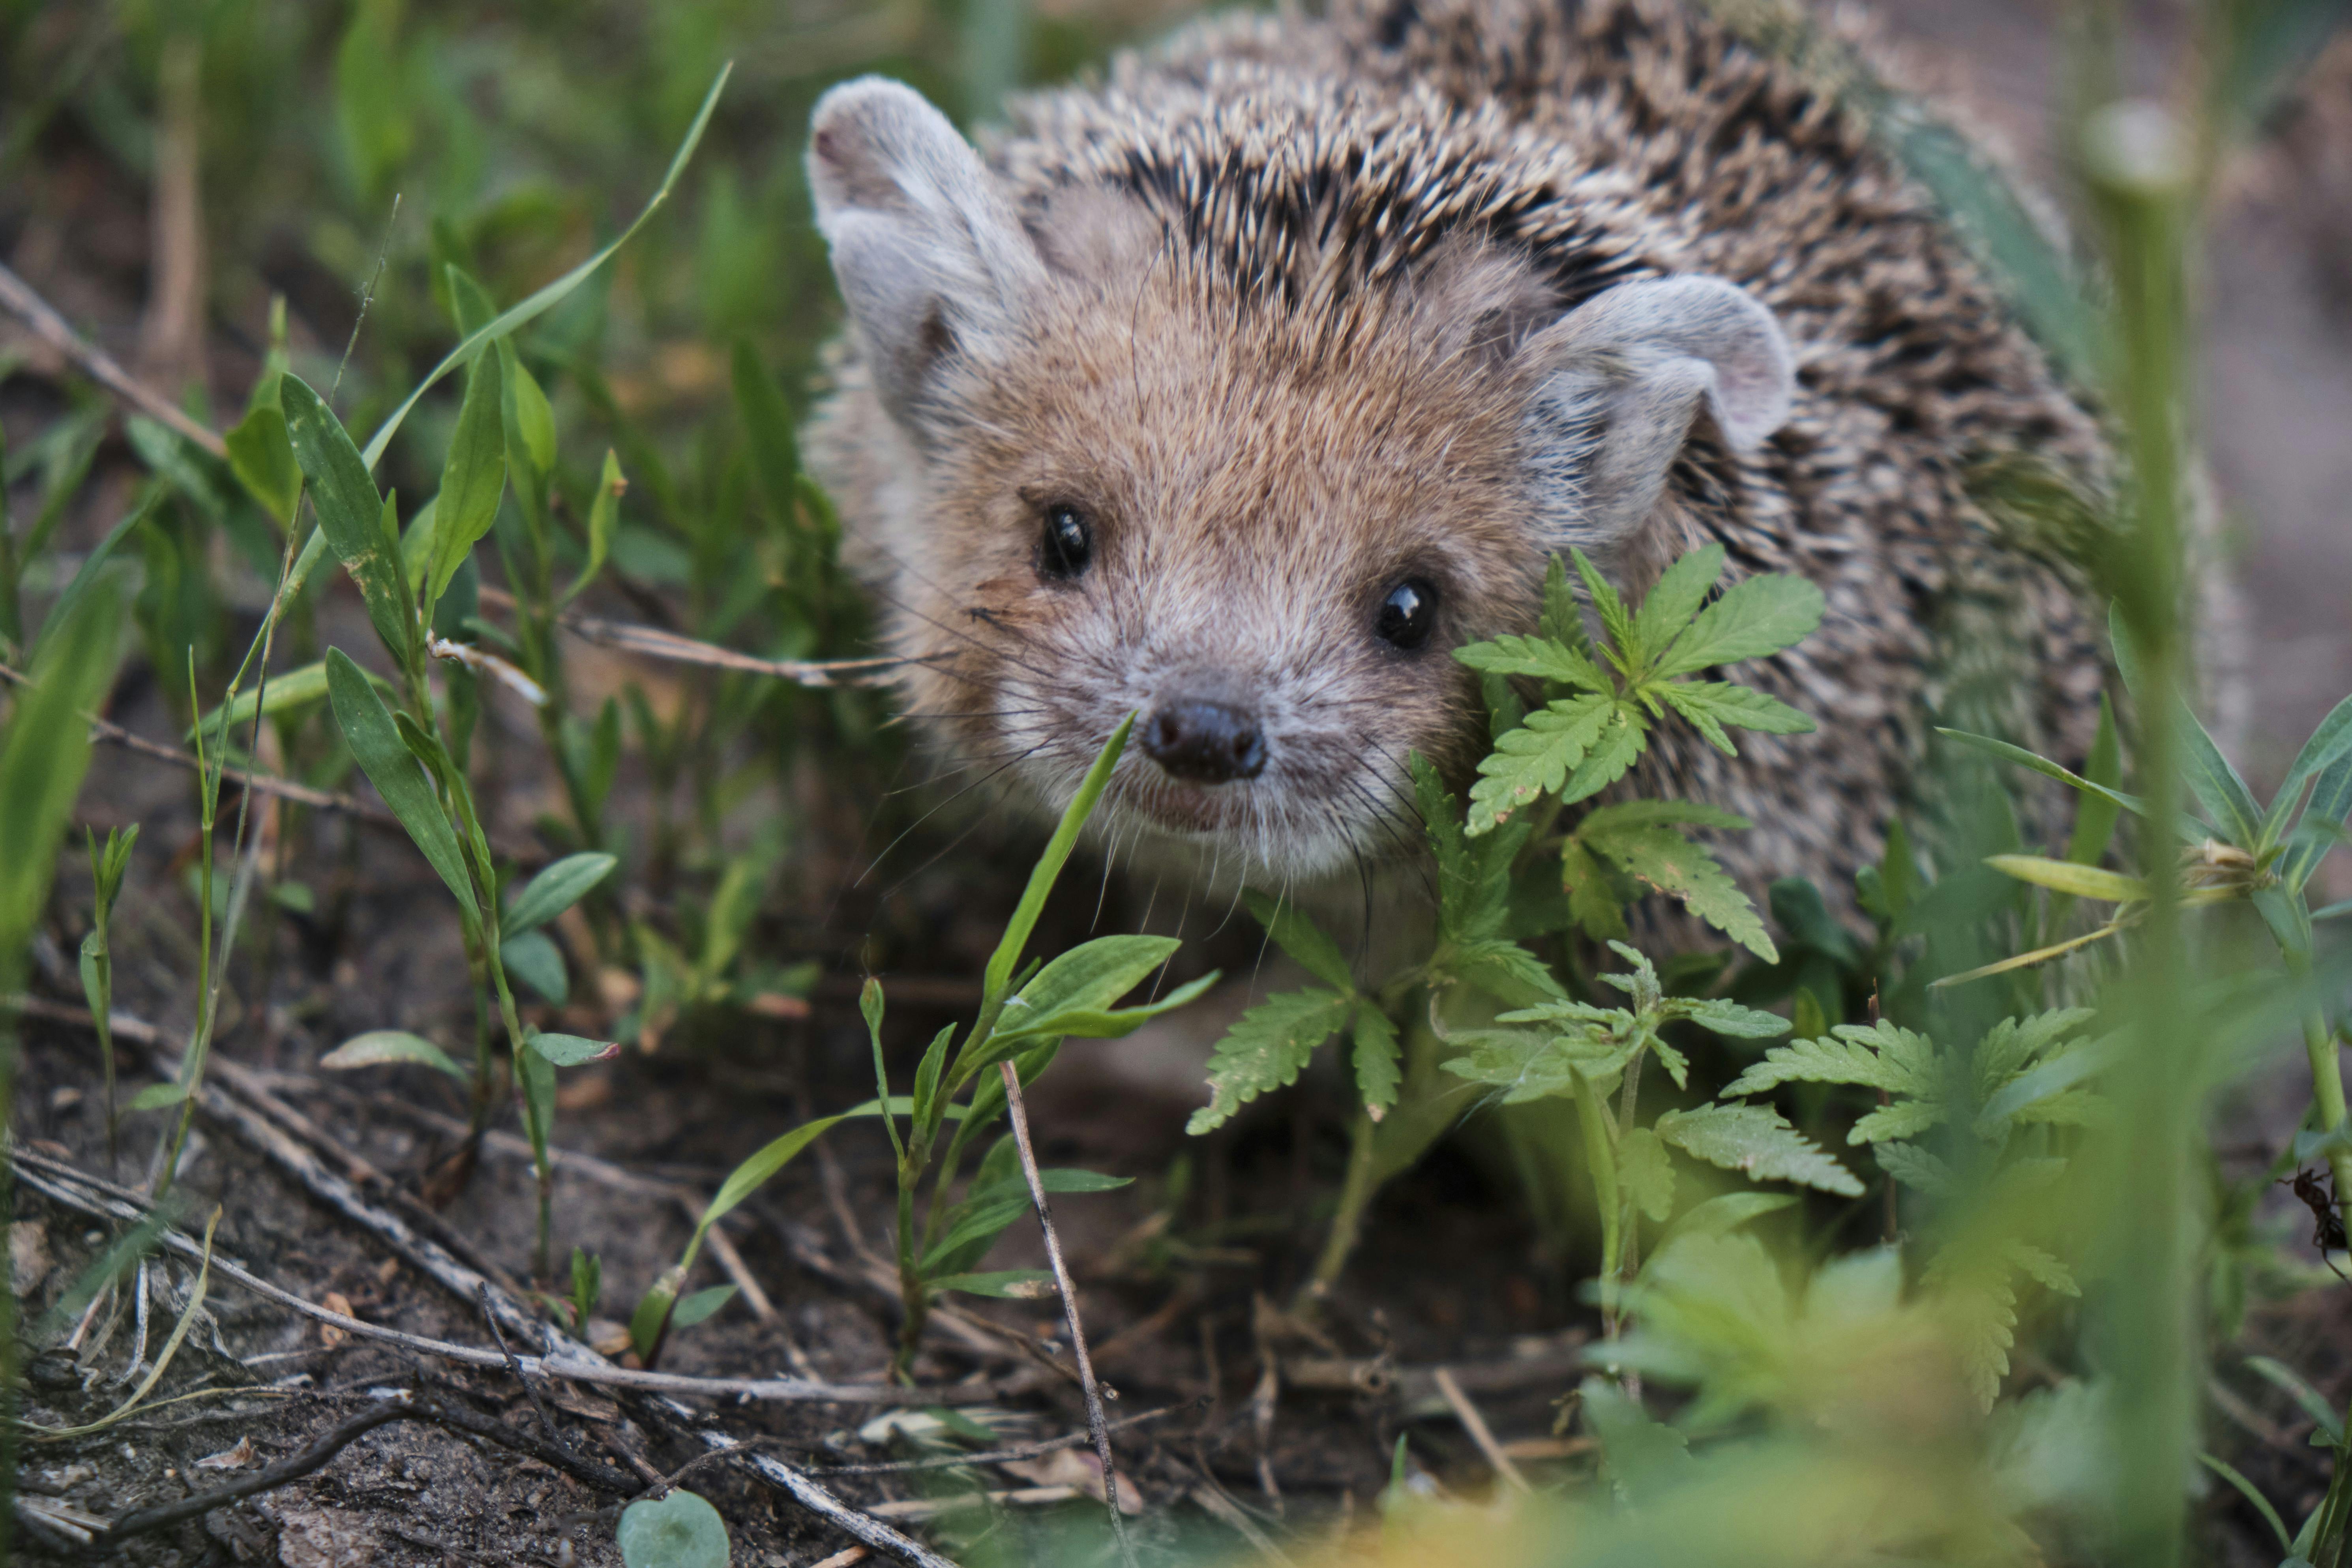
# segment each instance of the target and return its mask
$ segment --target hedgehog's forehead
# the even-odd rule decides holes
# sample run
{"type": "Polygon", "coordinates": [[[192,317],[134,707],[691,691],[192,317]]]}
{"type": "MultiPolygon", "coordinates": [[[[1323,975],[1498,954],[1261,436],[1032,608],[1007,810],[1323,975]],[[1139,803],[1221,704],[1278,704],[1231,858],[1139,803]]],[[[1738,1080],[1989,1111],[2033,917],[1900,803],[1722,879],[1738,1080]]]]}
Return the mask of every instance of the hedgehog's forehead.
{"type": "Polygon", "coordinates": [[[1297,502],[1465,482],[1475,488],[1502,476],[1516,405],[1465,357],[1446,355],[1404,302],[1370,295],[1346,311],[1308,312],[1180,279],[1144,280],[1120,301],[1099,297],[1057,300],[1034,318],[1014,362],[989,381],[987,395],[1000,405],[992,423],[1055,447],[1089,450],[1142,484],[1285,494],[1297,502]]]}

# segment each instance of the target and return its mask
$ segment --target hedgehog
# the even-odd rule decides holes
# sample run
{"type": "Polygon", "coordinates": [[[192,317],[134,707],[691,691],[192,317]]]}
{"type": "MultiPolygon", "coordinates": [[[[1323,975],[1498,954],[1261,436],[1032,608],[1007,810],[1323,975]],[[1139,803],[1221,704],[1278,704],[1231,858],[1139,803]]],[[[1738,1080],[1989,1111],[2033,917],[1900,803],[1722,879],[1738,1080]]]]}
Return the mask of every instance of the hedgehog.
{"type": "Polygon", "coordinates": [[[1111,63],[1098,82],[1024,97],[982,153],[912,89],[872,77],[834,87],[814,109],[807,169],[849,323],[808,443],[886,611],[912,711],[957,763],[1000,773],[1036,805],[1059,807],[1122,716],[1138,716],[1101,814],[1213,876],[1307,888],[1416,852],[1407,759],[1419,752],[1460,784],[1486,749],[1486,707],[1454,647],[1537,624],[1548,563],[1575,548],[1635,595],[1684,551],[1720,543],[1729,574],[1801,573],[1826,596],[1819,631],[1736,674],[1818,719],[1813,733],[1742,736],[1736,759],[1668,726],[1622,790],[1705,800],[1750,819],[1718,852],[1744,883],[1808,876],[1837,902],[1913,795],[1934,726],[1955,713],[2060,757],[2080,757],[2095,727],[2104,665],[2068,568],[1979,503],[1969,476],[2011,457],[2095,468],[2099,427],[1934,207],[1834,91],[1674,0],[1336,0],[1328,15],[1218,19],[1111,63]]]}

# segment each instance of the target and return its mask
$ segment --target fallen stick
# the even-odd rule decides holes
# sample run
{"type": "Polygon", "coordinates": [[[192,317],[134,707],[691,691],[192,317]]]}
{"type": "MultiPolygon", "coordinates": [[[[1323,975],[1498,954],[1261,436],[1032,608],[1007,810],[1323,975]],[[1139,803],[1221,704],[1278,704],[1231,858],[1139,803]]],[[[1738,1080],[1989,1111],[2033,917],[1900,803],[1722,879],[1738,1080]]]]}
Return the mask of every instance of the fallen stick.
{"type": "Polygon", "coordinates": [[[9,268],[0,264],[0,304],[26,322],[35,334],[80,368],[89,377],[150,417],[173,428],[216,458],[226,458],[224,438],[181,410],[168,399],[134,378],[105,351],[81,338],[56,310],[9,268]]]}
{"type": "MultiPolygon", "coordinates": [[[[809,689],[879,686],[889,682],[891,672],[911,661],[893,657],[824,661],[779,660],[761,658],[655,627],[607,620],[565,611],[555,616],[556,624],[584,641],[651,658],[781,679],[809,689]]],[[[485,585],[478,591],[482,605],[513,612],[517,603],[509,592],[485,585]]]]}
{"type": "Polygon", "coordinates": [[[1462,1426],[1501,1479],[1514,1489],[1524,1494],[1532,1490],[1526,1478],[1498,1443],[1485,1420],[1447,1368],[1441,1366],[1434,1370],[1434,1381],[1440,1393],[1462,1426]]]}
{"type": "Polygon", "coordinates": [[[1100,1390],[1089,1359],[1075,1289],[1062,1252],[1032,1143],[1018,1072],[1009,1058],[1000,1063],[1009,1117],[1023,1169],[1043,1233],[1049,1262],[1065,1310],[1094,1447],[1103,1472],[1106,1503],[1115,1541],[1126,1568],[1138,1568],[1138,1561],[1128,1537],[1118,1500],[1118,1481],[1100,1390]]]}

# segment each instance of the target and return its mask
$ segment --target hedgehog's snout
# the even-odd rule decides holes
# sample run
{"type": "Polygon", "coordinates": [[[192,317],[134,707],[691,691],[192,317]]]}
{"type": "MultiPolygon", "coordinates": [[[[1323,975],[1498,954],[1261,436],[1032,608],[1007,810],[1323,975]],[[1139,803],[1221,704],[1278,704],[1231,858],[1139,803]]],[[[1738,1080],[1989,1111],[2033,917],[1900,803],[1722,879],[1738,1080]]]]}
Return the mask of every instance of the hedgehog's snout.
{"type": "Polygon", "coordinates": [[[1140,725],[1142,749],[1171,776],[1192,784],[1218,784],[1255,777],[1265,766],[1267,750],[1263,727],[1255,712],[1232,701],[1181,696],[1160,702],[1140,725]]]}

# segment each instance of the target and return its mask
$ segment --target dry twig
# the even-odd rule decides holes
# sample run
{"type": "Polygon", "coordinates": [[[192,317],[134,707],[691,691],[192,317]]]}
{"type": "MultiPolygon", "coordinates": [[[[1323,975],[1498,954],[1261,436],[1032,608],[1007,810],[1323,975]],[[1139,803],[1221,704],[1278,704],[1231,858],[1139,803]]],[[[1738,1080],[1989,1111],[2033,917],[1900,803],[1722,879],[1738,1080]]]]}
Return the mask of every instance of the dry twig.
{"type": "Polygon", "coordinates": [[[1137,1560],[1128,1537],[1118,1501],[1118,1482],[1100,1390],[1089,1359],[1075,1289],[1064,1258],[1032,1144],[1020,1081],[1014,1065],[1009,1059],[1000,1063],[1008,1111],[1023,1169],[1041,1226],[1050,1266],[1064,1304],[1096,1453],[1102,1468],[1107,1507],[1116,1542],[1126,1568],[1137,1568],[1137,1560]]]}
{"type": "Polygon", "coordinates": [[[37,337],[79,367],[89,376],[146,416],[166,425],[215,457],[226,459],[226,447],[219,436],[182,411],[166,397],[135,379],[108,353],[80,337],[52,307],[9,268],[0,264],[0,305],[26,322],[37,337]]]}
{"type": "Polygon", "coordinates": [[[1523,1493],[1531,1490],[1526,1478],[1498,1443],[1482,1415],[1446,1367],[1440,1366],[1433,1371],[1436,1386],[1455,1416],[1499,1477],[1513,1489],[1523,1493]]]}

